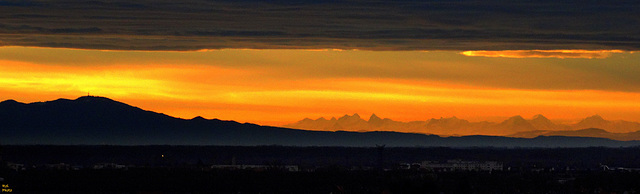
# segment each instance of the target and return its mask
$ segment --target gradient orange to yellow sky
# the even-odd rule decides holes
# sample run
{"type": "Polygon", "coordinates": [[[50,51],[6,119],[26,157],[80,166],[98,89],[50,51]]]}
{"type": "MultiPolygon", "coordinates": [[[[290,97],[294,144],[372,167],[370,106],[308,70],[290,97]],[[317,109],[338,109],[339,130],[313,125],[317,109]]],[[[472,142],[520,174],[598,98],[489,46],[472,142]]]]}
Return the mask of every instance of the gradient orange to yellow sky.
{"type": "Polygon", "coordinates": [[[510,51],[500,52],[428,51],[286,50],[271,49],[259,50],[230,49],[198,51],[113,51],[26,47],[0,47],[0,100],[14,99],[21,102],[49,101],[59,98],[76,98],[87,94],[103,96],[148,110],[183,118],[199,116],[267,125],[282,125],[306,118],[328,117],[356,113],[363,115],[374,114],[400,121],[425,120],[432,118],[456,116],[470,120],[498,120],[515,115],[521,115],[526,118],[538,114],[560,120],[574,120],[597,114],[609,120],[640,121],[640,53],[615,50],[587,51],[510,51]]]}

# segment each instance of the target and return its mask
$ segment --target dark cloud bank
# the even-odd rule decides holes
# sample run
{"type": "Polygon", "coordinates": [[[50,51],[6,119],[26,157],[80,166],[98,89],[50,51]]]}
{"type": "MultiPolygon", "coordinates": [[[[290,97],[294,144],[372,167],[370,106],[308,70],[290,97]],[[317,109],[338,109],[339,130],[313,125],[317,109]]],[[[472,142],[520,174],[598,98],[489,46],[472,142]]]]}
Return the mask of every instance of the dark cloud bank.
{"type": "Polygon", "coordinates": [[[131,50],[189,50],[231,48],[295,48],[315,49],[324,48],[378,50],[495,50],[518,49],[607,49],[640,50],[640,1],[558,1],[554,0],[532,1],[501,1],[497,0],[475,1],[314,1],[307,0],[257,1],[154,0],[136,1],[124,0],[102,1],[68,0],[56,1],[0,0],[0,45],[6,45],[131,50]]]}

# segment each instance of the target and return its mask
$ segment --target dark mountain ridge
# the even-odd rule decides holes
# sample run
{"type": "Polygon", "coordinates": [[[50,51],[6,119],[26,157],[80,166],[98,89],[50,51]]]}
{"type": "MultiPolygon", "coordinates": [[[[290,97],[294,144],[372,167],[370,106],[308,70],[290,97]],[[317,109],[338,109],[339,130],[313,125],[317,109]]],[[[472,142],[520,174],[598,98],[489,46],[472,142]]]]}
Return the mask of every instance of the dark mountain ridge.
{"type": "MultiPolygon", "coordinates": [[[[369,147],[382,144],[395,147],[411,147],[416,146],[429,147],[579,147],[600,146],[615,147],[640,145],[638,141],[617,141],[601,138],[571,137],[551,137],[519,138],[488,136],[443,137],[423,134],[376,131],[372,132],[320,131],[310,131],[258,125],[198,117],[191,119],[183,119],[145,110],[103,97],[85,96],[74,100],[62,99],[46,102],[22,103],[11,100],[0,102],[0,144],[14,144],[101,145],[105,144],[116,145],[247,145],[327,146],[369,147]]],[[[339,118],[350,122],[362,124],[358,115],[339,118]]],[[[388,120],[381,120],[375,116],[372,122],[384,126],[388,120]]]]}
{"type": "Polygon", "coordinates": [[[640,131],[635,132],[623,133],[612,133],[607,131],[603,129],[595,128],[586,128],[588,129],[572,130],[553,131],[545,130],[541,130],[521,132],[515,133],[507,136],[510,137],[527,138],[531,138],[541,136],[551,136],[584,137],[593,137],[610,139],[624,141],[636,140],[640,139],[640,131]]]}

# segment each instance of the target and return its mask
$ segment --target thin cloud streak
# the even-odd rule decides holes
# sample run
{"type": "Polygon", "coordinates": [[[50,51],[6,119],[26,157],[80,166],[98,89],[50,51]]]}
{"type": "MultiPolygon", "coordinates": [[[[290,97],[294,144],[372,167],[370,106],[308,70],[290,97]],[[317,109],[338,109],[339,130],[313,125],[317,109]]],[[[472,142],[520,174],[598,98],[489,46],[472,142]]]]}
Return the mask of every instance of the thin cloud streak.
{"type": "Polygon", "coordinates": [[[482,51],[465,51],[461,52],[462,55],[469,56],[494,57],[517,58],[558,58],[562,59],[567,58],[575,58],[598,59],[603,59],[611,56],[612,53],[625,53],[621,50],[515,50],[493,51],[482,51]]]}

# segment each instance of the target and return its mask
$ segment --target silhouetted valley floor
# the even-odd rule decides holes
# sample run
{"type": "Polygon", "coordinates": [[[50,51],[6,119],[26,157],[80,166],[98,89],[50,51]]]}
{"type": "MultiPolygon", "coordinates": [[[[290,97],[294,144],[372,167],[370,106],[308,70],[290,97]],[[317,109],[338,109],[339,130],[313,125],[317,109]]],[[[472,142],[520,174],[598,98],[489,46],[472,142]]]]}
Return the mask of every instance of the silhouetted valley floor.
{"type": "Polygon", "coordinates": [[[16,193],[442,193],[598,193],[620,193],[640,190],[640,174],[636,172],[614,172],[591,171],[569,172],[515,172],[511,171],[493,172],[435,172],[404,170],[380,171],[349,171],[338,168],[331,168],[308,172],[257,171],[245,170],[211,170],[207,171],[181,168],[166,169],[162,168],[144,168],[140,169],[116,170],[78,170],[74,171],[52,170],[29,170],[21,172],[3,172],[5,183],[16,193]]]}
{"type": "Polygon", "coordinates": [[[640,148],[570,148],[538,149],[470,148],[463,149],[443,148],[388,148],[304,147],[264,146],[253,147],[209,146],[1,146],[2,157],[1,182],[5,190],[14,193],[595,193],[634,193],[640,190],[640,158],[637,154],[640,148]],[[503,165],[500,170],[440,170],[419,165],[423,161],[443,162],[452,160],[461,161],[495,161],[503,165]],[[402,164],[418,165],[404,168],[402,164]]]}

